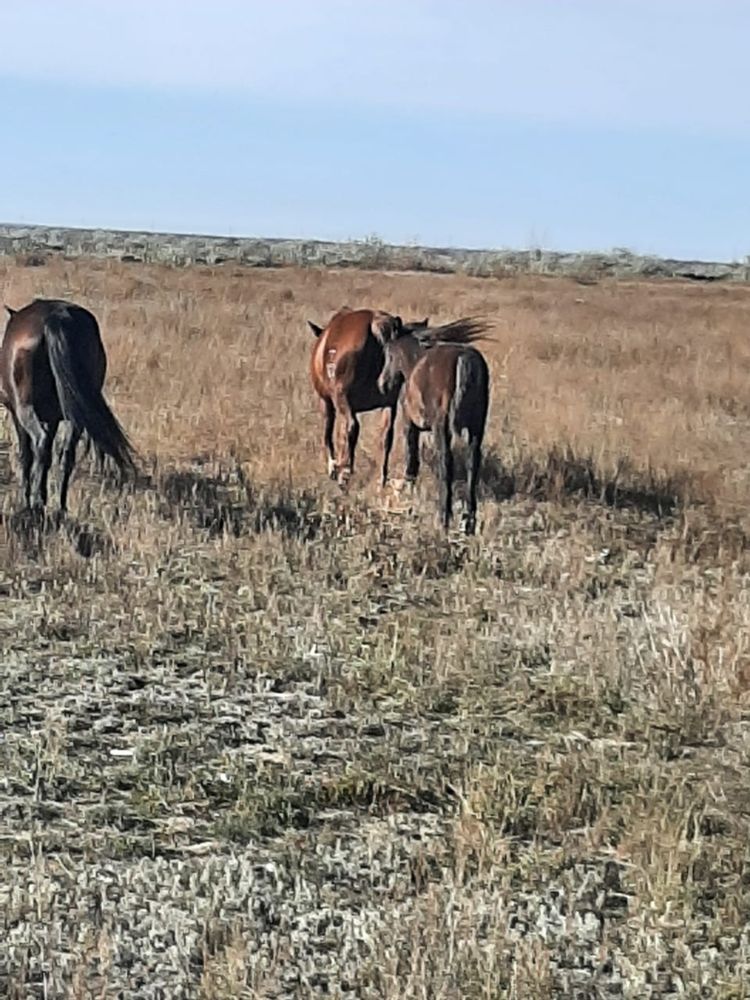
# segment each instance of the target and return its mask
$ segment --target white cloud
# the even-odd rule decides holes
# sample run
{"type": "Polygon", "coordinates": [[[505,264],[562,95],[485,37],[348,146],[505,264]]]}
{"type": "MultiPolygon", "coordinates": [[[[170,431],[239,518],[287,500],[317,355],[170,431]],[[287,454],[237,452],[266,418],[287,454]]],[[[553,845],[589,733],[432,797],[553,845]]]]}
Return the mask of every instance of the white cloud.
{"type": "Polygon", "coordinates": [[[745,96],[745,50],[750,24],[750,7],[740,0],[606,0],[262,0],[126,0],[24,0],[0,12],[3,53],[0,71],[4,76],[90,84],[234,92],[272,100],[387,107],[397,111],[442,111],[536,117],[563,122],[656,126],[746,132],[750,118],[745,96]]]}

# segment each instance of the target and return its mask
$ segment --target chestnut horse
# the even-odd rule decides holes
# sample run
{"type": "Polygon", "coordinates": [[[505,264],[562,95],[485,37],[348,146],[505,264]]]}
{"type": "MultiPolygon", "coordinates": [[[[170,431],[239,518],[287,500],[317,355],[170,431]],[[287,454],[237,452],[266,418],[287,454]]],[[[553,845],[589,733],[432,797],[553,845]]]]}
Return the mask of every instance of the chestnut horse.
{"type": "Polygon", "coordinates": [[[87,309],[66,301],[37,299],[18,311],[5,306],[10,315],[0,349],[0,402],[11,412],[18,439],[24,501],[28,507],[43,508],[47,501],[47,481],[54,441],[61,420],[68,421],[68,426],[63,450],[60,486],[60,510],[66,511],[69,482],[74,465],[77,445],[83,433],[87,434],[101,462],[109,455],[121,472],[134,469],[134,450],[102,395],[107,363],[97,320],[87,309]]]}
{"type": "MultiPolygon", "coordinates": [[[[324,445],[328,455],[328,474],[345,486],[353,472],[355,452],[360,430],[358,414],[383,408],[381,484],[387,482],[389,458],[392,446],[399,388],[381,391],[378,386],[378,378],[384,362],[383,344],[395,333],[405,328],[400,318],[381,311],[366,309],[353,310],[345,306],[332,316],[325,329],[308,320],[308,325],[317,339],[312,351],[310,369],[313,387],[319,398],[324,417],[324,445]],[[345,426],[345,442],[337,453],[334,436],[337,415],[345,426]]],[[[427,327],[428,319],[410,324],[407,329],[419,330],[427,327]]]]}
{"type": "Polygon", "coordinates": [[[402,389],[402,406],[405,424],[407,464],[405,479],[414,483],[419,471],[419,434],[424,431],[433,431],[439,456],[440,510],[442,525],[447,530],[451,521],[454,469],[451,437],[467,434],[469,447],[467,512],[465,520],[466,534],[473,534],[476,526],[477,488],[481,462],[481,452],[489,402],[489,371],[484,357],[470,343],[484,336],[488,325],[478,320],[466,319],[420,334],[405,329],[397,330],[385,345],[385,363],[377,384],[383,394],[402,389]]]}

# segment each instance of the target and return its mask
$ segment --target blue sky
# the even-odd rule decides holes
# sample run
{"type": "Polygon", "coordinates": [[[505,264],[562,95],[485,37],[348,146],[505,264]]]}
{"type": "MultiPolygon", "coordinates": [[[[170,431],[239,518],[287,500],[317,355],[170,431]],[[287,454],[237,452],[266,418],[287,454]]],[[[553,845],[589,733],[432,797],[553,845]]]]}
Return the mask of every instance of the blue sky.
{"type": "Polygon", "coordinates": [[[3,148],[0,160],[0,221],[254,235],[347,238],[375,234],[388,241],[470,246],[605,249],[616,246],[677,256],[730,259],[750,254],[750,212],[746,190],[750,160],[750,103],[747,99],[746,51],[750,36],[750,5],[741,0],[410,0],[215,0],[210,4],[189,0],[26,0],[0,12],[3,148]]]}

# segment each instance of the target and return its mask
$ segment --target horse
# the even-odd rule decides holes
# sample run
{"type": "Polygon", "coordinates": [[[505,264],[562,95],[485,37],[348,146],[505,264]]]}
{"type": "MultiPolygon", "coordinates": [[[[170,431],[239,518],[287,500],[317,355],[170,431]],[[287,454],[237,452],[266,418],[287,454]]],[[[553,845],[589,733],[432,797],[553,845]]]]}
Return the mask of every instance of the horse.
{"type": "Polygon", "coordinates": [[[108,365],[97,319],[86,308],[64,300],[36,299],[18,311],[6,306],[9,317],[0,349],[0,402],[11,414],[18,439],[23,497],[27,508],[43,510],[47,502],[47,481],[55,438],[61,421],[68,421],[62,456],[59,502],[62,514],[67,510],[68,490],[79,440],[85,432],[93,446],[101,467],[107,455],[122,473],[135,470],[135,451],[101,393],[108,365]]]}
{"type": "Polygon", "coordinates": [[[392,331],[384,347],[385,362],[378,380],[379,391],[384,394],[400,391],[405,427],[406,449],[406,481],[414,484],[419,472],[419,435],[425,431],[434,431],[439,457],[440,515],[443,528],[447,530],[451,522],[454,469],[452,446],[453,435],[460,437],[466,431],[469,447],[468,480],[468,500],[465,527],[466,534],[473,534],[476,527],[477,489],[483,440],[489,403],[489,370],[483,355],[470,344],[483,337],[489,325],[479,320],[468,318],[423,333],[406,329],[392,331]]]}
{"type": "MultiPolygon", "coordinates": [[[[316,339],[310,358],[310,374],[313,387],[318,396],[324,419],[324,445],[328,458],[328,475],[342,486],[347,484],[353,472],[355,452],[360,430],[358,414],[383,408],[381,484],[387,483],[390,452],[392,448],[398,396],[398,389],[380,390],[377,381],[384,362],[383,344],[395,333],[405,328],[401,318],[379,310],[350,308],[345,306],[332,316],[324,329],[308,319],[308,325],[316,339]],[[345,425],[345,441],[337,456],[334,437],[337,416],[345,425]]],[[[409,330],[421,330],[428,326],[428,318],[408,325],[409,330]]]]}

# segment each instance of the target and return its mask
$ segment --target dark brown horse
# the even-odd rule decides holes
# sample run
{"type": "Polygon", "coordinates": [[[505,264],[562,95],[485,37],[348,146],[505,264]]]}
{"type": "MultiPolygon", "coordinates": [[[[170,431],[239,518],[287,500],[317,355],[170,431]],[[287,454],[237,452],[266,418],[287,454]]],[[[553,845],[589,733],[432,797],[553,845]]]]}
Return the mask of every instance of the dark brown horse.
{"type": "Polygon", "coordinates": [[[113,460],[121,472],[134,469],[134,450],[102,395],[107,363],[97,320],[87,309],[66,301],[37,299],[20,310],[7,309],[10,315],[0,349],[0,401],[11,413],[18,437],[24,501],[28,507],[43,508],[47,500],[47,481],[54,441],[61,420],[68,421],[68,427],[63,450],[60,486],[60,509],[66,511],[69,482],[75,462],[77,445],[83,433],[87,434],[101,463],[106,455],[113,460]]]}
{"type": "MultiPolygon", "coordinates": [[[[360,430],[358,414],[377,409],[386,409],[383,420],[381,483],[387,482],[389,458],[392,446],[399,388],[380,391],[378,380],[384,361],[383,344],[404,326],[400,317],[376,310],[364,309],[353,310],[345,306],[331,318],[325,329],[308,320],[308,325],[317,339],[311,355],[310,371],[313,387],[319,398],[324,417],[324,443],[328,456],[328,475],[344,486],[353,472],[355,452],[360,430]],[[338,416],[345,427],[345,440],[337,452],[335,444],[335,424],[338,416]]],[[[409,329],[425,329],[428,323],[427,319],[409,324],[409,329]]]]}
{"type": "Polygon", "coordinates": [[[489,401],[489,373],[485,358],[470,344],[483,336],[488,327],[481,321],[466,318],[422,334],[401,328],[385,343],[385,363],[377,384],[383,394],[402,389],[402,406],[405,424],[407,462],[405,479],[414,483],[419,471],[419,434],[424,431],[433,431],[439,456],[441,525],[447,530],[451,521],[454,468],[451,438],[467,433],[469,448],[468,481],[468,500],[465,527],[467,534],[473,534],[476,526],[477,488],[481,462],[481,452],[489,401]]]}

